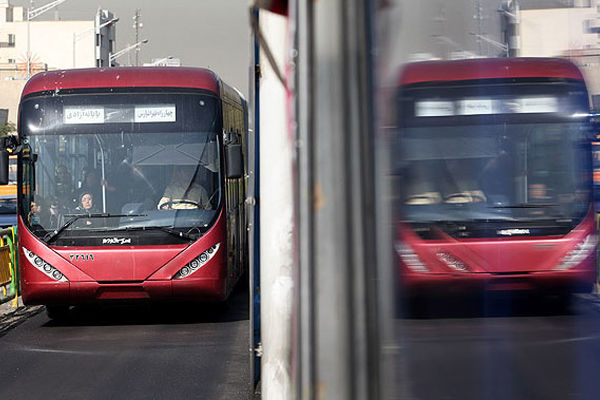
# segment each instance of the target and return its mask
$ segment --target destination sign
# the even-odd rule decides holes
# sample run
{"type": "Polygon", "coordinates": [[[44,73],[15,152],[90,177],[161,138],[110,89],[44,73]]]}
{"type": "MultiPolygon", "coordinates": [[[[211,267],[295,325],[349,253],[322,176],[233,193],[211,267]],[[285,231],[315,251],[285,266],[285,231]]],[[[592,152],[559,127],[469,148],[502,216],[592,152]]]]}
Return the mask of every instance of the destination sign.
{"type": "Polygon", "coordinates": [[[155,105],[153,106],[136,106],[135,111],[134,122],[138,123],[159,122],[176,122],[176,109],[175,105],[155,105]]]}
{"type": "Polygon", "coordinates": [[[499,98],[488,98],[478,97],[449,100],[423,100],[415,102],[415,117],[422,117],[471,116],[480,115],[505,114],[548,113],[558,113],[561,109],[558,97],[536,96],[516,98],[507,96],[499,98]]]}
{"type": "Polygon", "coordinates": [[[120,123],[145,123],[176,122],[176,108],[175,104],[156,104],[154,105],[138,105],[130,106],[117,105],[95,106],[65,106],[63,110],[63,124],[97,124],[120,123]]]}
{"type": "Polygon", "coordinates": [[[466,99],[458,101],[458,115],[476,115],[493,114],[494,112],[493,103],[492,99],[466,99]]]}
{"type": "Polygon", "coordinates": [[[66,124],[95,124],[104,122],[104,107],[92,107],[70,106],[65,106],[63,114],[63,122],[66,124]]]}
{"type": "Polygon", "coordinates": [[[554,97],[531,97],[529,98],[524,98],[520,99],[520,104],[521,108],[520,112],[525,113],[552,113],[558,111],[558,100],[554,97]]]}
{"type": "Polygon", "coordinates": [[[417,117],[449,116],[454,115],[454,103],[451,101],[420,101],[416,103],[415,113],[417,117]]]}

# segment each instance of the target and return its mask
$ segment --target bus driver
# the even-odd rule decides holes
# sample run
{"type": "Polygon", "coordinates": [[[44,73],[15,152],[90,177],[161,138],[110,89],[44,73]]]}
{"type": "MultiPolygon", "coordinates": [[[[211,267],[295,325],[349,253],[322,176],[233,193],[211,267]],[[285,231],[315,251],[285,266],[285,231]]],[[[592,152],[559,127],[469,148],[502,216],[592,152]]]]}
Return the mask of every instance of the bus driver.
{"type": "Polygon", "coordinates": [[[158,209],[195,209],[199,208],[206,209],[211,209],[210,200],[206,189],[198,182],[199,178],[199,174],[196,168],[192,166],[175,166],[172,178],[157,206],[158,209]]]}

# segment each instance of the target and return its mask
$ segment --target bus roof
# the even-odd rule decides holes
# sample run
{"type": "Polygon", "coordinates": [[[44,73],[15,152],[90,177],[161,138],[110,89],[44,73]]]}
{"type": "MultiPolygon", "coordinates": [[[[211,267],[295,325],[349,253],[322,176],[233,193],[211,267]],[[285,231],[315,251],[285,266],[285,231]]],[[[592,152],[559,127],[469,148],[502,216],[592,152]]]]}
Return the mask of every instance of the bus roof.
{"type": "Polygon", "coordinates": [[[577,67],[567,59],[551,58],[505,58],[483,59],[471,59],[447,61],[427,61],[407,64],[401,71],[397,80],[398,85],[407,85],[428,82],[443,82],[501,78],[559,78],[583,80],[583,76],[577,67]]]}
{"type": "Polygon", "coordinates": [[[123,87],[173,87],[206,89],[218,94],[220,81],[217,75],[208,69],[183,67],[114,67],[112,68],[98,68],[63,70],[59,70],[40,73],[34,76],[28,81],[23,90],[22,96],[43,91],[53,91],[59,89],[100,88],[123,87]]]}

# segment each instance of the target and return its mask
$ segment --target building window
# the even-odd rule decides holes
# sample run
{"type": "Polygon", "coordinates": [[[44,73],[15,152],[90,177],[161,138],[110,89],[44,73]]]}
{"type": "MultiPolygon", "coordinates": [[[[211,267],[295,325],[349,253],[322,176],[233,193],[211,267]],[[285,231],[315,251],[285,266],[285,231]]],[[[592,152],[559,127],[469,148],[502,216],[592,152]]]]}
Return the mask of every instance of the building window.
{"type": "Polygon", "coordinates": [[[9,47],[14,47],[15,45],[15,35],[13,34],[8,34],[8,43],[9,47]]]}
{"type": "Polygon", "coordinates": [[[9,64],[15,64],[16,60],[15,62],[15,59],[9,58],[8,61],[9,64]]]}

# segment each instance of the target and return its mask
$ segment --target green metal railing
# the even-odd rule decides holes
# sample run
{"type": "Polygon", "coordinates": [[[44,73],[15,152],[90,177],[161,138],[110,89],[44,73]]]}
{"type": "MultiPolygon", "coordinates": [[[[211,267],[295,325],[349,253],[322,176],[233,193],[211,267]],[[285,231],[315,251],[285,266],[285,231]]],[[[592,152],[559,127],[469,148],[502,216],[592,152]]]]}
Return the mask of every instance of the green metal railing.
{"type": "Polygon", "coordinates": [[[17,306],[19,286],[18,265],[17,266],[18,259],[16,251],[17,236],[16,231],[16,227],[12,227],[0,230],[0,305],[13,299],[13,306],[17,306]]]}

